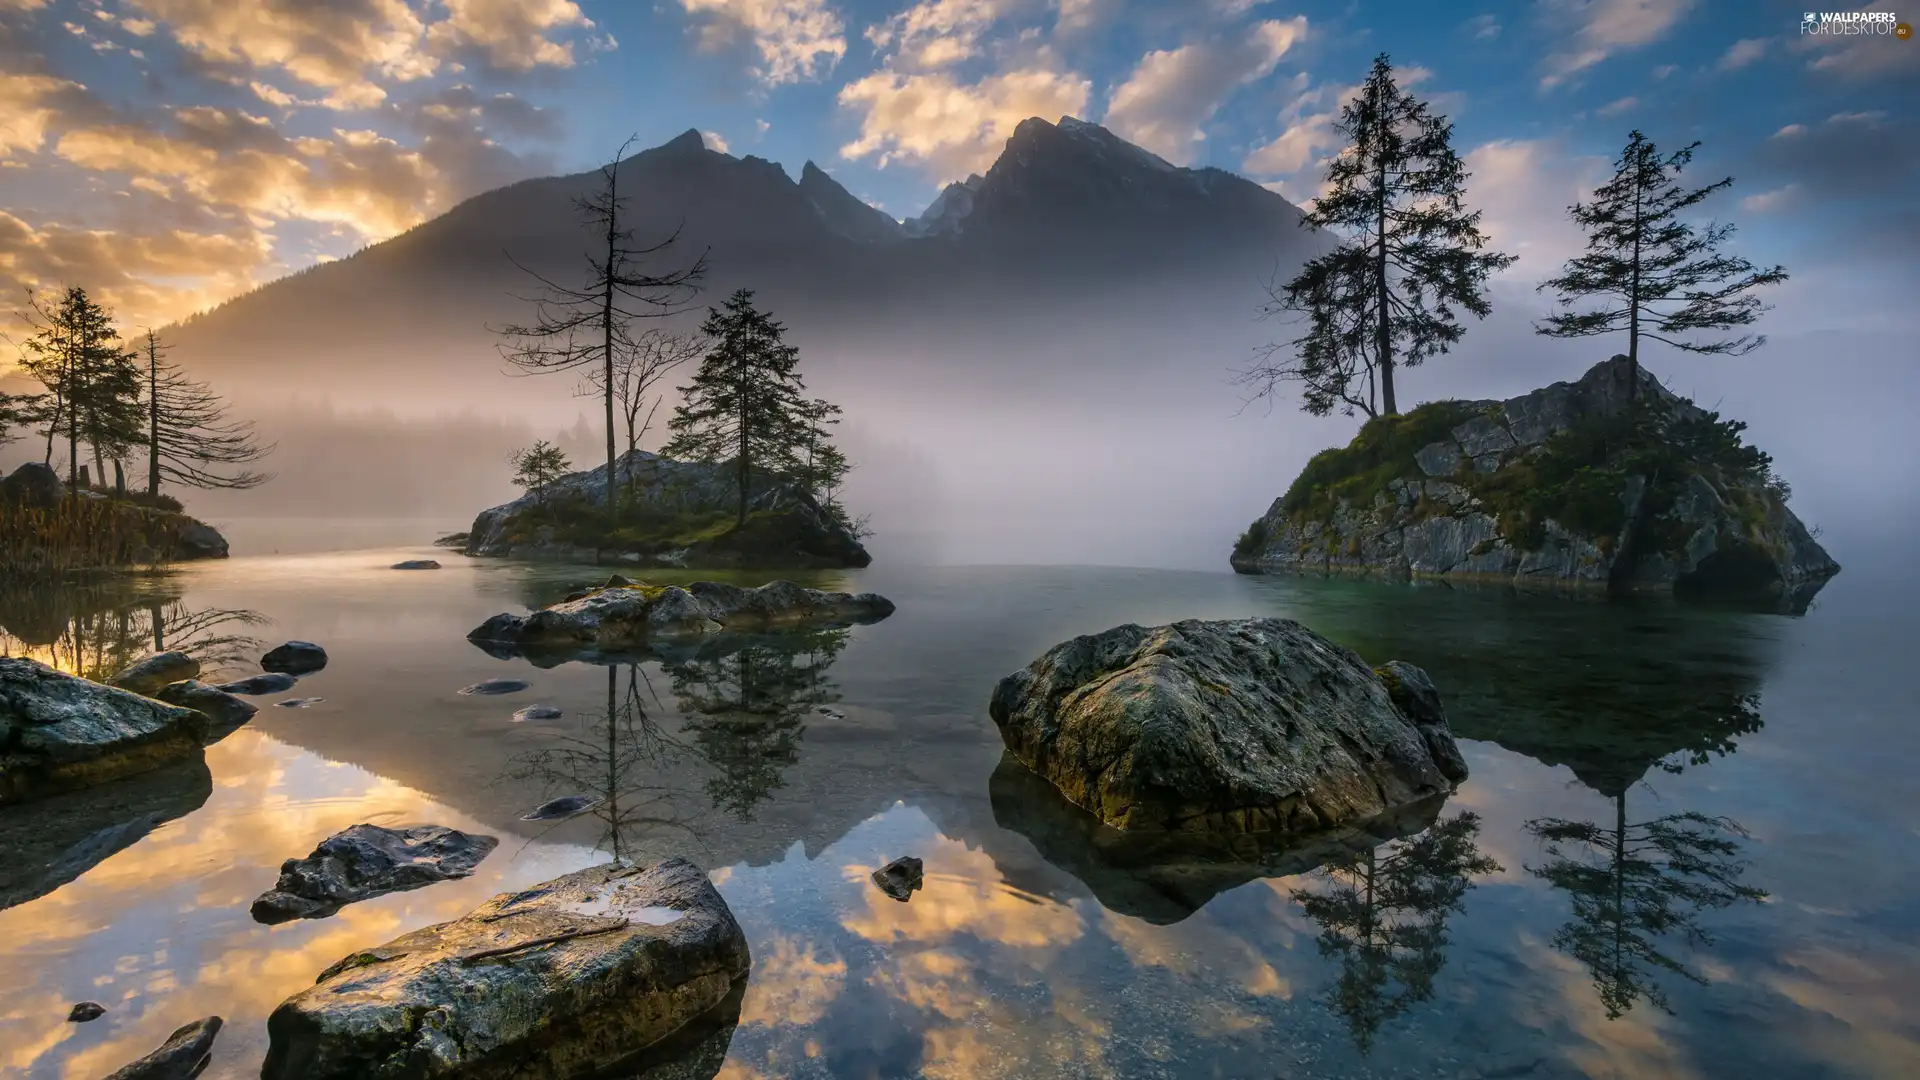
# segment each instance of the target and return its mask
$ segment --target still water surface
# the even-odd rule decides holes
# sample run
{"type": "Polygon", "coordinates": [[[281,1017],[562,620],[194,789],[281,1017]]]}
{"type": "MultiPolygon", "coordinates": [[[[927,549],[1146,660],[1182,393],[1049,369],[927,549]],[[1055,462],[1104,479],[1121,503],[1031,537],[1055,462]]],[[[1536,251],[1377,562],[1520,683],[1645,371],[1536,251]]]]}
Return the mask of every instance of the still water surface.
{"type": "Polygon", "coordinates": [[[142,585],[0,596],[5,648],[97,675],[163,642],[249,674],[261,650],[288,638],[322,642],[333,659],[282,698],[323,698],[301,709],[271,706],[193,765],[0,819],[0,1076],[91,1080],[156,1047],[174,1027],[210,1013],[226,1017],[209,1078],[258,1076],[268,1011],[344,954],[469,910],[489,896],[608,859],[683,853],[707,867],[748,933],[755,964],[719,1077],[765,1077],[1908,1077],[1920,1075],[1920,902],[1909,882],[1920,857],[1920,735],[1911,700],[1911,587],[1850,567],[1803,617],[1208,573],[1090,568],[895,568],[813,576],[807,583],[888,594],[899,613],[871,627],[734,643],[661,661],[545,667],[487,655],[463,636],[488,615],[550,602],[606,571],[482,562],[416,549],[234,559],[142,585]],[[1420,663],[1443,689],[1473,775],[1443,806],[1386,830],[1378,847],[1227,868],[1119,851],[1003,757],[985,705],[995,682],[1061,639],[1123,623],[1252,615],[1294,616],[1370,658],[1420,663]],[[262,927],[246,911],[284,861],[355,822],[446,825],[502,838],[475,877],[351,905],[332,918],[262,927]],[[869,882],[870,871],[901,854],[925,860],[926,887],[900,904],[869,882]],[[549,797],[602,798],[597,812],[555,826],[518,820],[549,797]],[[501,676],[532,684],[517,695],[461,696],[461,687],[501,676]],[[389,563],[432,554],[448,565],[439,572],[393,572],[389,563]],[[103,1020],[66,1024],[70,1003],[105,1002],[103,1020]],[[559,708],[559,719],[515,721],[532,704],[559,708]]]}

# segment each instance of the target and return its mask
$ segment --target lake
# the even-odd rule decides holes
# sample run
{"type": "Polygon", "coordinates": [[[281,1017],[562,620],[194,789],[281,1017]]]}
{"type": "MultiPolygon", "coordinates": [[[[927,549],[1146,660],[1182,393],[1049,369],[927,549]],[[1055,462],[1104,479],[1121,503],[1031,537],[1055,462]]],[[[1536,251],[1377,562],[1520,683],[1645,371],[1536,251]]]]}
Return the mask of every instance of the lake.
{"type": "Polygon", "coordinates": [[[1384,1077],[1912,1077],[1920,1072],[1920,901],[1909,880],[1920,859],[1920,725],[1912,691],[1912,581],[1851,563],[1803,616],[1448,589],[1113,568],[897,567],[800,577],[806,584],[882,592],[899,612],[869,627],[736,642],[666,663],[538,666],[480,651],[464,635],[489,615],[554,601],[607,571],[474,560],[418,547],[235,558],[144,582],[0,593],[5,649],[99,676],[163,643],[237,675],[288,638],[321,642],[332,662],[279,698],[322,698],[300,709],[270,705],[196,763],[0,816],[0,1075],[91,1080],[155,1048],[175,1027],[211,1013],[226,1018],[208,1078],[258,1076],[270,1010],[342,955],[470,910],[489,896],[601,862],[682,853],[708,869],[749,935],[754,964],[719,1077],[1384,1077]],[[1425,666],[1443,692],[1472,775],[1446,803],[1380,829],[1372,845],[1313,848],[1257,865],[1149,858],[1102,842],[1085,817],[1006,762],[986,705],[996,681],[1063,639],[1120,624],[1255,615],[1292,616],[1378,663],[1398,658],[1425,666]],[[501,838],[473,877],[353,904],[331,918],[261,926],[247,912],[285,861],[354,823],[445,825],[501,838]],[[876,889],[869,873],[904,854],[925,860],[926,885],[903,904],[876,889]],[[602,799],[596,812],[552,826],[519,820],[543,800],[571,793],[602,799]],[[460,688],[497,676],[532,684],[514,695],[460,695],[460,688]],[[64,1022],[81,999],[109,1007],[100,1021],[64,1022]],[[441,571],[392,572],[389,563],[428,555],[441,571]],[[531,705],[559,708],[559,719],[515,721],[531,705]]]}

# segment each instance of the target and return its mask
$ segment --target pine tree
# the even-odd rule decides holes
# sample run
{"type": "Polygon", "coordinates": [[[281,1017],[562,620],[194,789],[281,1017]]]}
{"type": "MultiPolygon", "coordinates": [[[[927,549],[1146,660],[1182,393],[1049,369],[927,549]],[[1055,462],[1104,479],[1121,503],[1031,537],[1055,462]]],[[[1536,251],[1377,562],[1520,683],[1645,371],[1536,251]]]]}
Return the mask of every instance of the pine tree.
{"type": "Polygon", "coordinates": [[[1783,266],[1760,270],[1746,259],[1722,254],[1718,249],[1735,230],[1732,224],[1709,224],[1699,232],[1678,216],[1734,182],[1732,176],[1691,191],[1679,185],[1679,177],[1699,145],[1697,141],[1665,157],[1640,131],[1634,130],[1616,163],[1613,178],[1595,190],[1592,202],[1573,205],[1568,212],[1587,235],[1587,253],[1567,261],[1561,275],[1538,286],[1557,291],[1562,309],[1535,328],[1540,335],[1581,338],[1625,331],[1628,335],[1629,401],[1637,399],[1640,339],[1644,336],[1690,353],[1743,355],[1765,343],[1765,337],[1752,335],[1703,342],[1684,339],[1692,331],[1729,330],[1753,324],[1765,308],[1750,290],[1788,280],[1783,266]],[[1573,311],[1583,299],[1598,306],[1573,311]]]}
{"type": "Polygon", "coordinates": [[[1282,382],[1302,382],[1304,410],[1322,416],[1337,406],[1350,415],[1357,409],[1371,416],[1397,413],[1395,371],[1444,353],[1464,335],[1455,309],[1483,318],[1491,311],[1484,292],[1489,275],[1513,263],[1515,257],[1483,250],[1488,240],[1479,228],[1480,213],[1464,209],[1464,185],[1469,176],[1451,146],[1452,124],[1397,84],[1388,56],[1377,56],[1367,81],[1344,107],[1337,125],[1349,144],[1328,166],[1326,191],[1303,217],[1301,225],[1330,231],[1338,246],[1308,262],[1285,286],[1271,287],[1263,317],[1288,313],[1306,321],[1305,333],[1292,341],[1267,348],[1240,380],[1256,387],[1255,397],[1271,396],[1282,382]]]}
{"type": "Polygon", "coordinates": [[[159,495],[163,481],[199,489],[245,490],[264,484],[271,476],[244,468],[269,456],[274,446],[259,444],[251,422],[228,419],[225,402],[205,383],[191,379],[165,357],[167,348],[150,329],[145,337],[148,495],[159,495]]]}
{"type": "Polygon", "coordinates": [[[510,364],[528,373],[576,369],[595,364],[599,368],[597,384],[604,400],[608,526],[616,528],[619,521],[615,419],[618,370],[645,346],[631,328],[636,320],[676,315],[696,293],[707,266],[704,253],[685,268],[654,273],[641,270],[642,263],[672,247],[678,241],[678,231],[649,246],[637,246],[632,228],[623,226],[627,199],[619,192],[620,161],[634,140],[629,138],[601,172],[601,187],[576,201],[576,207],[603,246],[586,257],[592,276],[583,286],[562,285],[527,269],[543,288],[543,296],[528,299],[537,306],[534,323],[502,327],[495,332],[507,339],[500,351],[510,364]]]}
{"type": "Polygon", "coordinates": [[[16,440],[21,430],[44,421],[43,411],[48,407],[46,395],[19,395],[0,392],[0,447],[16,440]]]}
{"type": "Polygon", "coordinates": [[[738,524],[745,524],[754,474],[788,474],[807,479],[806,448],[824,442],[824,415],[816,403],[802,397],[805,388],[797,369],[799,351],[783,341],[784,326],[754,307],[752,290],[740,289],[726,301],[723,309],[712,309],[701,330],[714,342],[690,385],[679,388],[683,401],[668,424],[674,435],[662,452],[668,456],[715,463],[731,461],[736,471],[738,490],[738,524]]]}
{"type": "Polygon", "coordinates": [[[514,482],[536,496],[536,502],[545,503],[547,489],[568,472],[572,466],[564,452],[546,440],[539,440],[531,447],[515,452],[509,461],[514,467],[514,482]]]}
{"type": "Polygon", "coordinates": [[[55,437],[65,435],[68,446],[69,483],[77,489],[80,472],[79,449],[83,442],[92,449],[96,473],[107,459],[118,461],[144,439],[144,415],[140,405],[142,378],[133,353],[124,347],[109,312],[91,299],[81,287],[69,287],[54,306],[31,297],[24,317],[36,330],[23,344],[23,368],[46,387],[53,401],[46,413],[46,458],[50,463],[55,437]]]}

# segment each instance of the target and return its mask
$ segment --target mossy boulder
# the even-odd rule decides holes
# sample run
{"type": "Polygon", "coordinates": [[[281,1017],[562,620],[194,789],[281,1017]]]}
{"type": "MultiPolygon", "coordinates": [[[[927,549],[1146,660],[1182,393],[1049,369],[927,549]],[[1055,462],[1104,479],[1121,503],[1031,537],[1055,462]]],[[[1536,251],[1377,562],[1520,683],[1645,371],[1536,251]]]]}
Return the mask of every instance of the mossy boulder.
{"type": "Polygon", "coordinates": [[[183,760],[200,758],[209,726],[203,714],[67,674],[26,658],[0,658],[0,805],[85,788],[183,760]]]}
{"type": "Polygon", "coordinates": [[[1640,370],[1636,401],[1629,401],[1627,358],[1615,356],[1572,383],[1558,383],[1508,401],[1437,402],[1368,422],[1350,445],[1320,453],[1236,543],[1229,561],[1238,572],[1342,574],[1401,580],[1432,578],[1575,590],[1626,590],[1751,596],[1797,611],[1839,568],[1787,505],[1790,488],[1772,472],[1770,458],[1741,439],[1745,425],[1700,408],[1640,370]]]}

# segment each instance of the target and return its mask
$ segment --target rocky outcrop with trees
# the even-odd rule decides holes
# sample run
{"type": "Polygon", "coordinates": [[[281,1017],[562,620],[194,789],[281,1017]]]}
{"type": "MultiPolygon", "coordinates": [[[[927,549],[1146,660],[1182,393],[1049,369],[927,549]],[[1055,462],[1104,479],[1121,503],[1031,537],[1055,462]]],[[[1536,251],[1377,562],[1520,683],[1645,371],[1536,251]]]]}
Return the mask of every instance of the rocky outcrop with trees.
{"type": "Polygon", "coordinates": [[[1790,487],[1772,472],[1769,455],[1743,443],[1743,427],[1672,393],[1641,368],[1630,406],[1629,360],[1622,355],[1596,366],[1575,383],[1558,383],[1506,401],[1444,401],[1369,421],[1350,446],[1322,452],[1236,543],[1230,563],[1242,573],[1347,574],[1401,580],[1429,578],[1569,589],[1616,589],[1750,594],[1800,605],[1840,568],[1788,506],[1790,487]]]}

